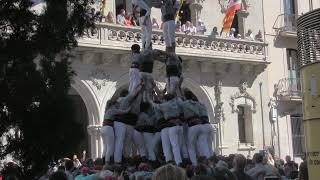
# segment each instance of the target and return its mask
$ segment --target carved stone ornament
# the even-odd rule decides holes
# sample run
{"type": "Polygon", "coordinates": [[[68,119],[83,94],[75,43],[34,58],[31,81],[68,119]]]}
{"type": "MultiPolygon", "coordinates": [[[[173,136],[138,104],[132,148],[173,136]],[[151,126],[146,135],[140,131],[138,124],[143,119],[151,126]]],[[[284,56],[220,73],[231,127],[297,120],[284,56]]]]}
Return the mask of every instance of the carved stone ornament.
{"type": "Polygon", "coordinates": [[[252,101],[252,112],[255,113],[256,111],[256,106],[257,106],[255,98],[248,93],[247,90],[247,86],[248,88],[247,82],[243,82],[240,86],[239,88],[239,92],[238,92],[235,94],[231,96],[231,100],[230,105],[232,109],[232,113],[238,112],[238,110],[235,106],[235,100],[241,98],[243,98],[248,99],[252,101]]]}
{"type": "Polygon", "coordinates": [[[96,87],[98,89],[96,90],[101,90],[101,89],[104,85],[105,87],[107,82],[110,78],[110,74],[109,76],[103,69],[98,68],[94,70],[89,74],[89,80],[91,81],[92,85],[96,87]]]}

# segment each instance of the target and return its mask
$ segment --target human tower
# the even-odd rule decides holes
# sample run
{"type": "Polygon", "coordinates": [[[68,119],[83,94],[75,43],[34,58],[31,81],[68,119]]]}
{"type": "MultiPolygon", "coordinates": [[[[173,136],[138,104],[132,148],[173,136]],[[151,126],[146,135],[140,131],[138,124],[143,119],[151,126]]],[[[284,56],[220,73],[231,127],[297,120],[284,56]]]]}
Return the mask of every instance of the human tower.
{"type": "Polygon", "coordinates": [[[182,59],[175,52],[175,18],[180,5],[179,1],[173,0],[133,0],[134,8],[140,11],[140,20],[142,36],[142,50],[140,53],[140,45],[136,44],[132,45],[131,66],[129,70],[129,86],[128,91],[121,92],[119,98],[108,102],[101,131],[101,135],[104,143],[104,150],[103,154],[107,163],[113,162],[119,164],[126,160],[138,155],[145,161],[152,163],[157,163],[159,159],[159,155],[163,153],[166,162],[172,162],[180,166],[185,159],[190,159],[193,165],[196,166],[198,157],[210,158],[214,154],[212,144],[214,138],[213,133],[214,130],[209,122],[207,108],[189,91],[183,92],[181,86],[183,80],[182,75],[182,59]],[[163,35],[166,47],[165,51],[152,49],[151,37],[152,33],[151,17],[151,7],[161,8],[163,27],[163,35]],[[166,70],[166,85],[164,90],[161,90],[157,87],[152,74],[153,70],[153,65],[155,60],[165,64],[166,70]]]}

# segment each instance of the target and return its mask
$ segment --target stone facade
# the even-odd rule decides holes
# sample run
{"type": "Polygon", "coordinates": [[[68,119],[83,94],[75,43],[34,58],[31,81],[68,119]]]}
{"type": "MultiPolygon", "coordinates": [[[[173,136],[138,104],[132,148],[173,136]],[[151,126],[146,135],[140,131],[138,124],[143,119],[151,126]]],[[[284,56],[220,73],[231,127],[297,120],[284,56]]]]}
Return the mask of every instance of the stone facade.
{"type": "MultiPolygon", "coordinates": [[[[215,25],[220,30],[222,26],[226,0],[192,0],[191,10],[193,24],[200,18],[207,26],[208,32],[204,35],[189,36],[177,33],[177,54],[183,57],[183,73],[185,78],[183,86],[191,91],[205,104],[209,111],[210,121],[217,129],[215,146],[215,151],[220,154],[239,153],[250,155],[268,146],[275,147],[276,155],[282,158],[287,155],[294,155],[294,138],[292,134],[292,115],[301,114],[301,96],[283,93],[289,88],[285,79],[291,78],[287,63],[288,58],[287,48],[296,49],[296,33],[281,27],[288,18],[280,15],[285,13],[289,0],[283,0],[253,1],[245,0],[242,10],[238,12],[240,34],[244,35],[250,28],[255,34],[260,30],[265,33],[264,42],[251,41],[238,39],[228,39],[223,37],[211,38],[207,36],[215,25]],[[239,122],[242,110],[246,132],[241,135],[239,122]],[[244,140],[239,136],[245,136],[244,140]]],[[[95,157],[101,156],[102,150],[102,142],[99,131],[101,126],[107,101],[118,96],[120,89],[128,88],[128,75],[130,52],[130,46],[134,43],[140,43],[140,29],[133,27],[126,27],[103,23],[97,24],[98,32],[93,35],[87,35],[79,40],[79,47],[74,52],[75,56],[71,59],[73,67],[77,74],[74,78],[71,94],[78,94],[82,99],[87,111],[87,125],[90,156],[95,157]]],[[[159,87],[164,87],[165,77],[165,67],[161,64],[156,64],[154,75],[159,87]]],[[[153,48],[164,49],[164,43],[161,39],[162,31],[154,30],[153,35],[153,48]]],[[[307,0],[295,0],[295,16],[306,11],[307,0]]],[[[116,6],[116,1],[108,0],[107,11],[115,12],[116,6]]],[[[160,20],[160,13],[158,9],[152,9],[152,15],[160,20]]],[[[124,1],[129,5],[131,1],[124,1]]]]}

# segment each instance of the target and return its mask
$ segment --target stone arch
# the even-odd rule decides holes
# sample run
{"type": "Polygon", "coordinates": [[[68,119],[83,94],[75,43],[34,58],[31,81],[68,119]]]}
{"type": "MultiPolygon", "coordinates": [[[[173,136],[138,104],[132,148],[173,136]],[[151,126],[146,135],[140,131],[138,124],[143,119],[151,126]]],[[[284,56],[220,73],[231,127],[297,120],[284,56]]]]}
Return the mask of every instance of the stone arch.
{"type": "Polygon", "coordinates": [[[203,87],[198,83],[190,78],[185,78],[183,82],[182,86],[188,89],[197,96],[198,100],[204,104],[207,108],[209,116],[209,118],[210,122],[213,123],[214,121],[214,104],[209,94],[205,88],[203,87]]]}
{"type": "Polygon", "coordinates": [[[96,158],[100,156],[101,154],[102,148],[102,144],[100,136],[100,120],[99,113],[100,115],[98,102],[97,100],[94,93],[86,82],[82,80],[79,77],[75,76],[73,78],[73,82],[71,86],[74,90],[78,92],[78,93],[83,100],[87,109],[88,117],[88,124],[87,131],[90,137],[90,142],[89,147],[90,157],[96,158]]]}
{"type": "Polygon", "coordinates": [[[89,122],[89,126],[92,126],[99,125],[99,107],[96,99],[94,95],[94,91],[93,93],[90,88],[87,84],[77,77],[73,77],[73,82],[71,85],[71,87],[75,89],[79,94],[83,100],[85,104],[87,109],[89,122]]]}

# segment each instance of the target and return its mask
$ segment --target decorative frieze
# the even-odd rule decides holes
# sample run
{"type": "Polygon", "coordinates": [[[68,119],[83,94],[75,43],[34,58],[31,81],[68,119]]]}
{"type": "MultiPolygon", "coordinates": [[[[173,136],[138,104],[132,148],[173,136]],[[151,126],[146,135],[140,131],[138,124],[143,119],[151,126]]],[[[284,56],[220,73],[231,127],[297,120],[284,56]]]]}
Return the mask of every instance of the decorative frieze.
{"type": "Polygon", "coordinates": [[[230,105],[232,109],[232,113],[238,112],[238,109],[236,107],[235,100],[241,98],[245,98],[247,101],[247,99],[251,101],[252,101],[252,112],[255,113],[256,111],[256,106],[257,106],[255,98],[247,92],[247,86],[248,88],[247,82],[243,82],[239,87],[239,92],[238,92],[233,95],[232,95],[230,99],[231,99],[230,105]]]}
{"type": "Polygon", "coordinates": [[[110,75],[106,73],[103,69],[99,68],[94,69],[96,70],[91,71],[91,73],[89,75],[89,79],[93,86],[94,86],[98,89],[96,90],[102,90],[100,89],[104,86],[106,86],[106,84],[110,78],[110,75]]]}

